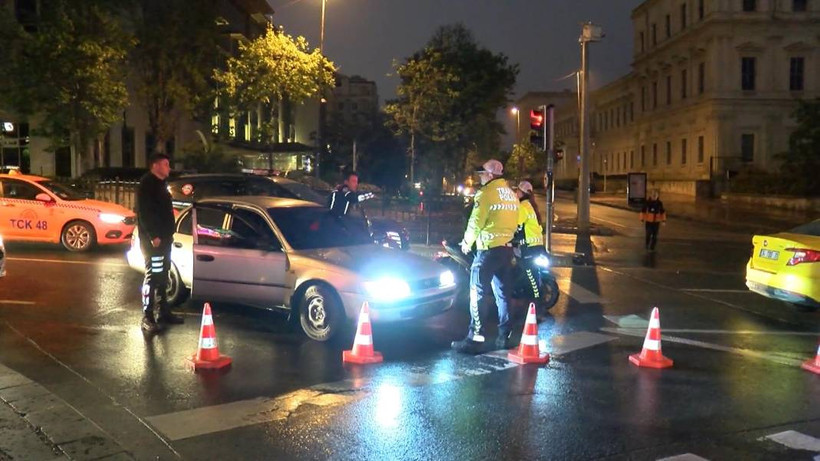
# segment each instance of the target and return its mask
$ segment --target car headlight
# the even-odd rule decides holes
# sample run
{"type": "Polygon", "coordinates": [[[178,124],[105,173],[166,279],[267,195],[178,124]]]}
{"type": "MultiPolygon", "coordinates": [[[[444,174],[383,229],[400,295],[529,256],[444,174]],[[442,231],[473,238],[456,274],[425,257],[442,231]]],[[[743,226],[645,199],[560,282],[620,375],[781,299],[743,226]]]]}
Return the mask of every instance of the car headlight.
{"type": "Polygon", "coordinates": [[[364,284],[365,289],[370,298],[377,301],[395,301],[403,299],[410,296],[411,291],[408,283],[401,279],[389,277],[385,277],[377,280],[366,282],[364,284]]]}
{"type": "Polygon", "coordinates": [[[105,223],[112,224],[121,223],[125,221],[125,217],[121,215],[109,213],[101,213],[99,216],[100,220],[105,223]]]}
{"type": "Polygon", "coordinates": [[[550,261],[548,257],[544,255],[539,255],[541,256],[536,257],[533,262],[537,266],[544,268],[549,268],[550,266],[550,261]]]}
{"type": "Polygon", "coordinates": [[[450,287],[456,285],[454,274],[448,270],[441,274],[439,279],[440,283],[440,287],[444,288],[445,287],[450,287]]]}

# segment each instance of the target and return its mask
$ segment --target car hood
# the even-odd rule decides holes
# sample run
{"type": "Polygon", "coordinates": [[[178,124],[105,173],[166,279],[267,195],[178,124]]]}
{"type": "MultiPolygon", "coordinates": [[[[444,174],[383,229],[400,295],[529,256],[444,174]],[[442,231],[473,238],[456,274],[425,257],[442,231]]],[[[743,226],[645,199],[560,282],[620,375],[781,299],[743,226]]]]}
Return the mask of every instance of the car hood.
{"type": "Polygon", "coordinates": [[[303,257],[313,259],[341,267],[366,277],[396,276],[409,280],[414,280],[439,276],[444,270],[443,266],[429,259],[411,253],[390,249],[375,245],[356,246],[297,251],[296,253],[303,257]]]}
{"type": "Polygon", "coordinates": [[[118,204],[91,199],[86,199],[82,200],[74,201],[69,202],[78,207],[91,209],[99,212],[119,214],[126,217],[133,216],[134,212],[118,204]]]}

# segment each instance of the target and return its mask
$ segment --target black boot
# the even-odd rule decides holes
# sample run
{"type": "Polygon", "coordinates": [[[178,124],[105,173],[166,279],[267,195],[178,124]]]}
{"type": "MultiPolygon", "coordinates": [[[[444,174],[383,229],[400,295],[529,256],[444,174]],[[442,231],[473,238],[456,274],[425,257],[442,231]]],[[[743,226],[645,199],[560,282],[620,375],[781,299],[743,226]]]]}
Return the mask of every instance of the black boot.
{"type": "Polygon", "coordinates": [[[457,352],[466,354],[477,355],[484,352],[485,346],[485,342],[478,342],[469,337],[468,337],[463,340],[459,341],[453,341],[450,348],[457,352]]]}
{"type": "Polygon", "coordinates": [[[155,319],[152,311],[145,312],[141,322],[141,328],[143,332],[151,334],[156,333],[160,330],[160,328],[155,319]]]}
{"type": "Polygon", "coordinates": [[[162,324],[173,325],[184,324],[184,318],[180,316],[173,314],[170,309],[167,305],[161,305],[159,311],[158,321],[162,324]]]}

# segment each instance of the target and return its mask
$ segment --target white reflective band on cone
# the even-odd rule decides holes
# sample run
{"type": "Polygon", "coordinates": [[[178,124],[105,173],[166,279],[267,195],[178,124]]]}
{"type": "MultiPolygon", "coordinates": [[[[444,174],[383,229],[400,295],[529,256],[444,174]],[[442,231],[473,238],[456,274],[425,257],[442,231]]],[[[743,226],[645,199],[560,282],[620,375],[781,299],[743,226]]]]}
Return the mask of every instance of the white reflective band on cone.
{"type": "Polygon", "coordinates": [[[521,344],[522,344],[530,346],[534,346],[538,344],[538,339],[537,335],[522,335],[521,340],[521,344]]]}
{"type": "Polygon", "coordinates": [[[646,338],[644,344],[644,349],[659,351],[660,349],[660,341],[646,338]]]}
{"type": "Polygon", "coordinates": [[[537,326],[537,319],[535,314],[529,313],[528,314],[526,318],[526,324],[536,324],[537,326]]]}
{"type": "Polygon", "coordinates": [[[202,323],[203,326],[212,325],[213,325],[212,315],[207,315],[205,316],[203,316],[202,323]]]}
{"type": "Polygon", "coordinates": [[[359,324],[368,323],[370,322],[369,315],[370,314],[364,313],[359,315],[359,324]]]}
{"type": "Polygon", "coordinates": [[[216,340],[213,338],[202,338],[200,342],[200,349],[212,349],[216,348],[216,340]]]}
{"type": "Polygon", "coordinates": [[[660,328],[660,324],[659,319],[655,318],[652,318],[649,323],[649,328],[655,329],[659,329],[660,328]]]}
{"type": "Polygon", "coordinates": [[[361,335],[357,334],[354,343],[360,345],[372,345],[372,337],[369,335],[361,335]]]}

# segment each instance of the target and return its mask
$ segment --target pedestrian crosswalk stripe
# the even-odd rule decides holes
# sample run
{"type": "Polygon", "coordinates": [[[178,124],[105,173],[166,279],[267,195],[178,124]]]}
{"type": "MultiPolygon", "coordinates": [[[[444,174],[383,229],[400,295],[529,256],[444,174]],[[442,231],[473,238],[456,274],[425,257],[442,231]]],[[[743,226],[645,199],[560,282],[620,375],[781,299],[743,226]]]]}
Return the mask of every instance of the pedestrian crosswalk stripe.
{"type": "Polygon", "coordinates": [[[678,455],[670,457],[659,459],[656,461],[708,461],[708,460],[699,456],[689,453],[685,453],[687,454],[678,455]]]}
{"type": "Polygon", "coordinates": [[[820,439],[806,435],[796,431],[791,430],[769,435],[758,440],[770,440],[781,444],[792,449],[805,450],[815,452],[820,452],[820,439]]]}
{"type": "Polygon", "coordinates": [[[565,278],[557,280],[559,290],[579,303],[584,304],[602,304],[606,302],[606,300],[597,294],[565,278]]]}

